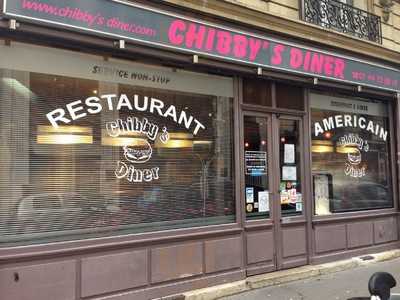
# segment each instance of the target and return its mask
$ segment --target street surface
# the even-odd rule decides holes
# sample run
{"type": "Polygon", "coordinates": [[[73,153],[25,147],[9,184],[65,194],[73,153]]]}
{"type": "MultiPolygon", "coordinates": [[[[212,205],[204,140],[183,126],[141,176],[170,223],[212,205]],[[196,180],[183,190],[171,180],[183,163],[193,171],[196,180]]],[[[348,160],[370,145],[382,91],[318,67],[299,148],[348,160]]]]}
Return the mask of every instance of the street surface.
{"type": "Polygon", "coordinates": [[[343,271],[337,273],[321,276],[277,286],[268,287],[251,291],[233,296],[222,298],[224,300],[343,300],[353,297],[368,296],[368,281],[370,277],[374,272],[383,271],[391,273],[396,279],[398,283],[392,292],[400,293],[400,259],[396,259],[389,261],[370,264],[366,266],[359,267],[355,269],[343,271]]]}

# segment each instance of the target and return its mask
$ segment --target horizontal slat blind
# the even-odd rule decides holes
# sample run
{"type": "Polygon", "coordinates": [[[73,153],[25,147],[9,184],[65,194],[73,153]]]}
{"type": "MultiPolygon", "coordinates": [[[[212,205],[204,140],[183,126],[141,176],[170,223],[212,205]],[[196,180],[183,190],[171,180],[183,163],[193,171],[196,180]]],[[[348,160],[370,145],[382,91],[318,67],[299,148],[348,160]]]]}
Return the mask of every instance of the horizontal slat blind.
{"type": "Polygon", "coordinates": [[[232,98],[212,95],[199,94],[55,75],[0,69],[0,234],[3,245],[23,243],[119,234],[232,221],[234,213],[233,144],[232,98]],[[158,126],[159,131],[154,140],[142,132],[130,130],[113,137],[107,129],[107,124],[117,124],[118,120],[126,121],[130,118],[158,126]],[[57,120],[59,127],[53,126],[46,114],[62,108],[69,123],[57,120]],[[156,99],[163,103],[163,108],[150,110],[150,98],[156,99]],[[93,97],[101,107],[86,105],[88,97],[93,97]],[[142,111],[135,108],[145,106],[146,96],[149,102],[146,110],[142,111]],[[121,95],[126,95],[127,100],[118,107],[121,95]],[[166,141],[161,140],[164,127],[168,133],[166,141]],[[104,95],[115,95],[111,104],[104,95]],[[196,120],[202,125],[195,134],[196,120]],[[183,110],[187,119],[178,120],[183,110]],[[73,120],[73,115],[85,115],[73,120]],[[193,117],[190,126],[186,126],[190,120],[189,116],[193,117]]]}

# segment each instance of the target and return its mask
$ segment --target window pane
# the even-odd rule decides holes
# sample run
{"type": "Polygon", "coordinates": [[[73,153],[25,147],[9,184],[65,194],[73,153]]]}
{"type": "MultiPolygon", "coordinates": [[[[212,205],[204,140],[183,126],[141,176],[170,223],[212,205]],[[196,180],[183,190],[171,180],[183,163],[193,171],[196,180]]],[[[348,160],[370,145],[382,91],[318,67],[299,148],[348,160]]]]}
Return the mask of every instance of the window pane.
{"type": "Polygon", "coordinates": [[[282,216],[285,216],[301,214],[303,209],[303,205],[301,183],[300,154],[299,121],[295,120],[291,120],[279,119],[280,129],[280,158],[281,180],[279,189],[280,193],[281,209],[282,216]]]}
{"type": "Polygon", "coordinates": [[[269,217],[270,206],[269,199],[269,186],[267,170],[267,164],[268,152],[267,147],[269,142],[267,134],[267,119],[265,118],[245,116],[244,121],[244,139],[245,155],[244,159],[245,163],[245,188],[246,210],[246,217],[249,219],[262,218],[269,217]]]}
{"type": "Polygon", "coordinates": [[[280,108],[298,110],[304,111],[304,104],[303,89],[300,87],[285,84],[281,83],[276,83],[276,99],[277,107],[280,108]]]}
{"type": "MultiPolygon", "coordinates": [[[[195,77],[204,80],[204,76],[191,73],[174,73],[175,81],[172,88],[161,88],[152,81],[143,85],[100,81],[75,77],[0,69],[0,173],[0,240],[5,246],[19,243],[45,242],[64,239],[73,239],[130,233],[140,233],[145,231],[233,222],[235,211],[234,186],[232,97],[215,93],[205,94],[189,91],[197,88],[195,77]],[[179,86],[181,81],[188,82],[189,78],[194,78],[190,84],[179,86]]],[[[211,76],[208,83],[211,88],[220,84],[220,78],[211,76]]],[[[152,72],[159,72],[153,67],[152,72]]]]}
{"type": "Polygon", "coordinates": [[[389,126],[387,106],[383,103],[371,101],[347,99],[315,94],[311,96],[312,116],[312,163],[315,209],[316,215],[323,215],[332,213],[391,207],[393,206],[391,181],[390,176],[390,146],[389,126]]]}
{"type": "Polygon", "coordinates": [[[271,82],[265,80],[254,78],[243,78],[243,102],[250,104],[272,107],[272,103],[271,82]]]}

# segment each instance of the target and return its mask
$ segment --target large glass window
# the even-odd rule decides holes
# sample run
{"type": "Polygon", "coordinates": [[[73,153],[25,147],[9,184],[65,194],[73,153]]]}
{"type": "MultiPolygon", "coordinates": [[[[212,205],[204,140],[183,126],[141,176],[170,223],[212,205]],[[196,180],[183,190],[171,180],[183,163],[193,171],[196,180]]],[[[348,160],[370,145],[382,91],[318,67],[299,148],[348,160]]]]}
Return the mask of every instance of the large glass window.
{"type": "Polygon", "coordinates": [[[390,141],[388,111],[387,105],[381,102],[366,100],[342,98],[316,94],[311,94],[312,130],[312,165],[315,212],[319,216],[333,213],[393,207],[390,162],[390,141]]]}
{"type": "Polygon", "coordinates": [[[117,60],[106,61],[84,55],[25,45],[17,48],[6,57],[15,58],[13,69],[0,65],[0,213],[0,233],[2,245],[39,242],[141,232],[173,228],[233,222],[235,212],[233,156],[232,79],[141,65],[127,65],[117,60]],[[25,52],[30,46],[38,61],[49,59],[46,65],[17,61],[19,51],[25,52]]]}

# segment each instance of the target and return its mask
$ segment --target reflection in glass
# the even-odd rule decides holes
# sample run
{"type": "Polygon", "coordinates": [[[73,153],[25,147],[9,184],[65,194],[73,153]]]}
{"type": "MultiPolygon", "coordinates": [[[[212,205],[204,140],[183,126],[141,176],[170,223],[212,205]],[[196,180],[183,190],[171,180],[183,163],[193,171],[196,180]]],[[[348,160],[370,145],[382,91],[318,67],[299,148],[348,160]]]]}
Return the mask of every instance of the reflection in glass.
{"type": "Polygon", "coordinates": [[[0,242],[12,244],[34,240],[38,242],[101,236],[232,222],[235,214],[233,152],[233,135],[232,98],[224,96],[201,94],[97,81],[79,78],[6,70],[0,70],[0,128],[0,216],[0,242]],[[195,134],[187,129],[184,124],[148,111],[131,110],[126,107],[110,110],[105,101],[100,113],[88,113],[83,101],[84,109],[75,114],[86,112],[86,116],[56,128],[51,125],[46,117],[47,113],[75,101],[108,94],[125,94],[129,97],[136,95],[152,97],[163,101],[165,107],[174,106],[177,111],[186,111],[189,115],[193,115],[206,127],[195,134]],[[160,132],[153,141],[140,133],[127,131],[114,138],[107,133],[106,123],[120,119],[125,120],[129,117],[136,117],[160,126],[160,132]],[[169,140],[159,138],[165,126],[169,135],[169,140]]]}
{"type": "Polygon", "coordinates": [[[312,140],[312,165],[315,214],[324,215],[341,212],[355,211],[380,208],[387,208],[393,206],[389,158],[389,124],[387,106],[382,103],[370,101],[348,99],[318,95],[314,95],[312,99],[312,122],[311,126],[312,140]]]}

